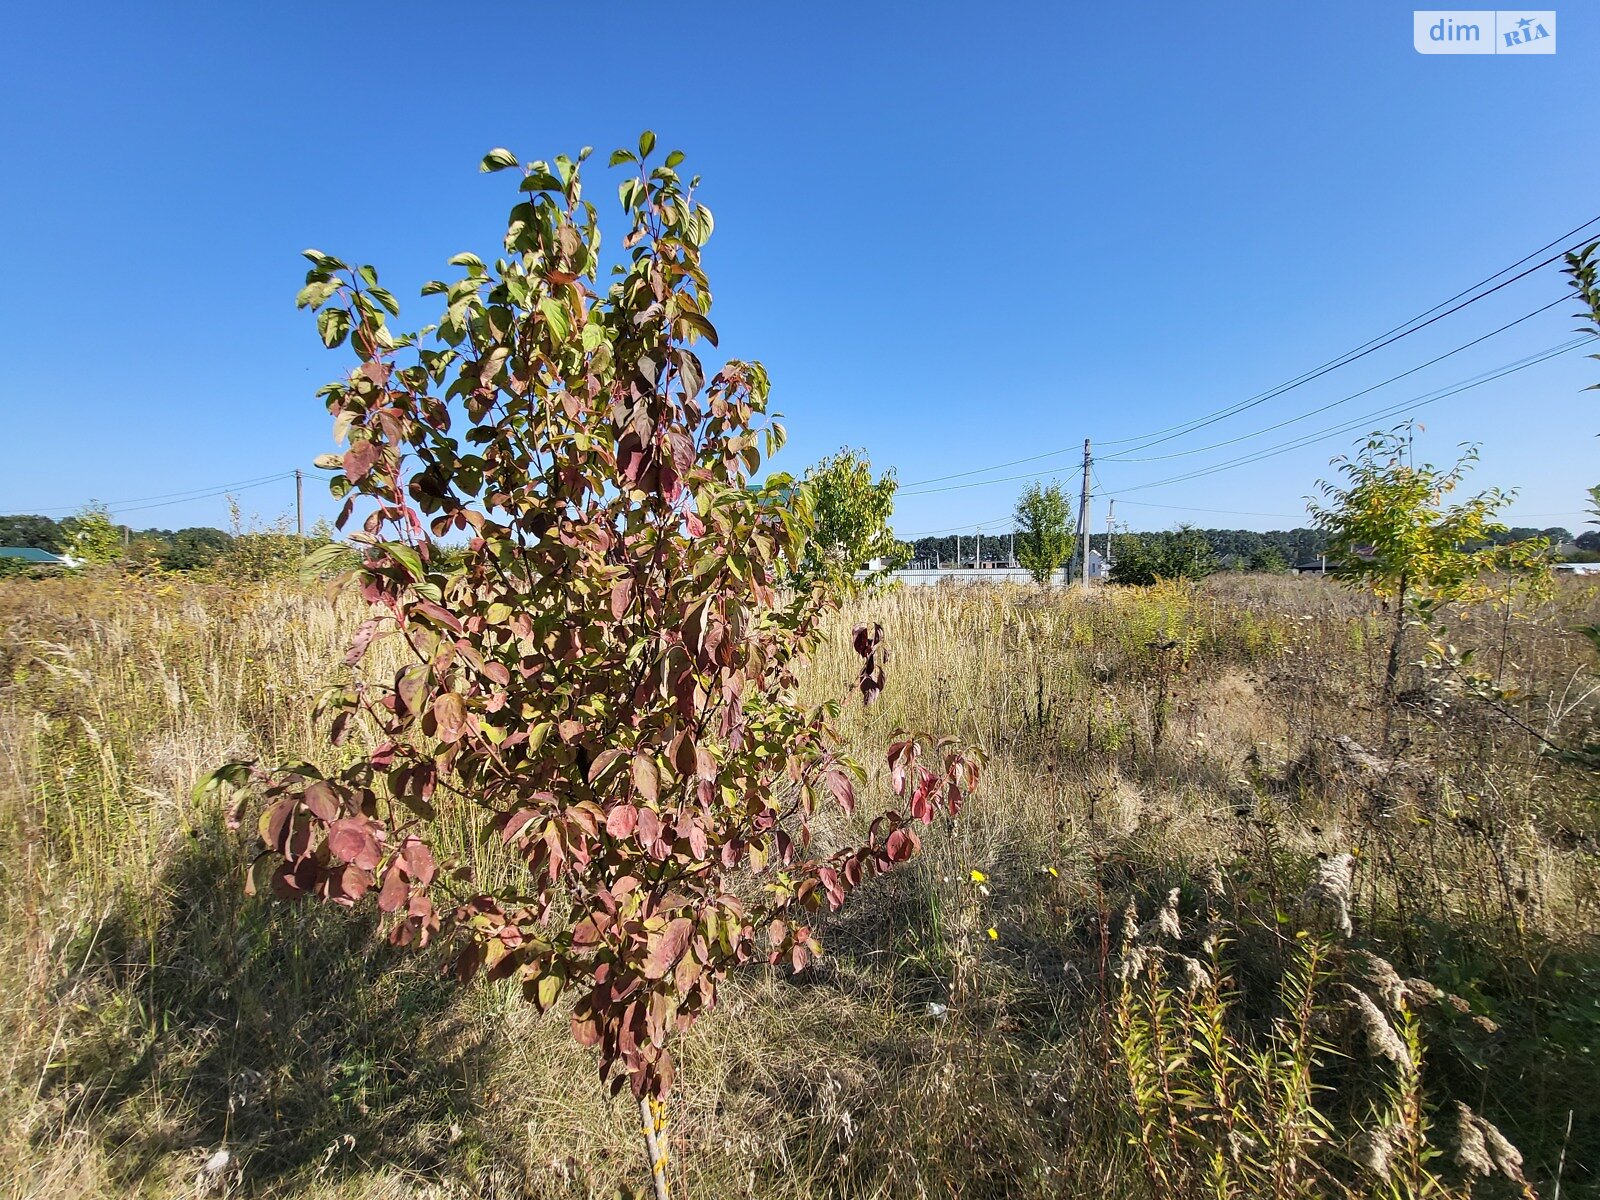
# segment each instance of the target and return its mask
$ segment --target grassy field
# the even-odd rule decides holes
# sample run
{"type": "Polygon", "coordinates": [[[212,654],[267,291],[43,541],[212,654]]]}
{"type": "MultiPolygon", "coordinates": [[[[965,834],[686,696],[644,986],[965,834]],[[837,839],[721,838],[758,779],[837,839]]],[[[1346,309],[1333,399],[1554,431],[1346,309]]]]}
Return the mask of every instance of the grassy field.
{"type": "MultiPolygon", "coordinates": [[[[1600,620],[1600,591],[1570,580],[1547,601],[1457,618],[1453,638],[1501,688],[1491,703],[1411,667],[1386,754],[1377,698],[1389,621],[1364,598],[1319,580],[1251,576],[1092,594],[975,588],[894,592],[854,602],[810,667],[813,696],[844,695],[856,664],[842,633],[863,617],[883,622],[891,654],[887,692],[870,711],[847,706],[842,726],[873,776],[865,816],[887,799],[881,750],[899,725],[953,732],[988,749],[985,790],[961,819],[929,834],[922,857],[871,887],[823,929],[828,956],[798,976],[750,968],[687,1040],[669,1129],[678,1181],[688,1197],[1460,1196],[1600,1194],[1600,849],[1594,775],[1548,751],[1594,734],[1596,662],[1572,627],[1600,620]]],[[[604,1098],[563,1020],[541,1020],[505,991],[442,982],[437,959],[389,950],[369,915],[246,899],[239,884],[244,852],[218,812],[189,799],[195,778],[228,756],[324,758],[308,699],[338,664],[355,612],[286,585],[233,588],[111,577],[0,585],[0,1019],[6,1036],[0,1176],[12,1196],[611,1197],[643,1175],[633,1108],[604,1098]]]]}

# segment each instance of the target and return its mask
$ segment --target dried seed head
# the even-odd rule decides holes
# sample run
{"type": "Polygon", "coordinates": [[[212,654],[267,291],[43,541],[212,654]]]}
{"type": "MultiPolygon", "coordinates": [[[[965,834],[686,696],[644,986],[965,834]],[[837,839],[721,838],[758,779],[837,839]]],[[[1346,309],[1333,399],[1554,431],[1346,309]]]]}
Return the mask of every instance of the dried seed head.
{"type": "Polygon", "coordinates": [[[1519,1183],[1524,1182],[1522,1167],[1523,1159],[1520,1151],[1505,1138],[1495,1125],[1481,1117],[1475,1117],[1491,1155],[1500,1171],[1508,1180],[1519,1183]]]}
{"type": "Polygon", "coordinates": [[[1122,921],[1122,939],[1125,946],[1135,940],[1140,921],[1137,906],[1134,900],[1130,897],[1124,910],[1122,921]]]}
{"type": "Polygon", "coordinates": [[[1221,898],[1225,891],[1225,879],[1219,865],[1213,861],[1206,865],[1203,877],[1203,887],[1208,898],[1221,898]]]}
{"type": "Polygon", "coordinates": [[[1399,1010],[1408,998],[1406,986],[1392,965],[1386,960],[1368,951],[1358,951],[1357,957],[1363,965],[1365,977],[1373,984],[1376,994],[1390,1010],[1399,1010]]]}
{"type": "Polygon", "coordinates": [[[1179,955],[1184,981],[1184,988],[1190,995],[1209,988],[1212,982],[1210,973],[1199,961],[1191,957],[1179,955]]]}
{"type": "Polygon", "coordinates": [[[1412,1008],[1422,1008],[1439,1001],[1444,996],[1440,989],[1427,980],[1412,976],[1404,981],[1406,999],[1412,1008]]]}
{"type": "Polygon", "coordinates": [[[1467,1171],[1486,1176],[1494,1174],[1495,1164],[1490,1155],[1482,1133],[1477,1124],[1477,1119],[1470,1108],[1457,1101],[1457,1150],[1455,1156],[1456,1162],[1467,1171]]]}
{"type": "Polygon", "coordinates": [[[1374,1058],[1383,1057],[1403,1068],[1410,1069],[1412,1062],[1406,1046],[1390,1024],[1382,1011],[1366,993],[1353,987],[1349,989],[1355,997],[1353,1005],[1364,1033],[1369,1051],[1374,1058]]]}
{"type": "Polygon", "coordinates": [[[1360,1131],[1351,1142],[1350,1151],[1351,1158],[1366,1170],[1386,1181],[1390,1175],[1390,1160],[1394,1147],[1391,1132],[1386,1128],[1379,1127],[1360,1131]]]}
{"type": "Polygon", "coordinates": [[[1354,856],[1346,853],[1333,856],[1318,862],[1316,875],[1302,896],[1302,902],[1307,908],[1327,913],[1342,936],[1349,937],[1353,934],[1353,923],[1349,912],[1355,862],[1354,856]]]}
{"type": "Polygon", "coordinates": [[[1177,941],[1181,938],[1182,932],[1178,912],[1180,889],[1173,888],[1150,921],[1139,928],[1136,935],[1136,940],[1143,941],[1166,939],[1177,941]]]}
{"type": "Polygon", "coordinates": [[[1125,983],[1143,976],[1147,969],[1150,959],[1145,947],[1136,945],[1129,945],[1117,965],[1117,977],[1125,983]]]}
{"type": "Polygon", "coordinates": [[[1526,1181],[1522,1169],[1523,1159],[1519,1150],[1509,1142],[1493,1123],[1475,1113],[1467,1106],[1457,1101],[1457,1127],[1458,1145],[1456,1161],[1470,1171],[1486,1176],[1498,1173],[1511,1181],[1526,1186],[1526,1181]]]}

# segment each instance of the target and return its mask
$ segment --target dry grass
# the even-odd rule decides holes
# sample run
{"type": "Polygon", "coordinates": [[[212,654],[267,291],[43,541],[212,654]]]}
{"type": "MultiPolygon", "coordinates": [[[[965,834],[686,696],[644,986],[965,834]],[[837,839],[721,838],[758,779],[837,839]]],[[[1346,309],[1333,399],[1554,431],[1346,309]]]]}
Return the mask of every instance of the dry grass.
{"type": "MultiPolygon", "coordinates": [[[[1592,662],[1569,627],[1600,614],[1600,596],[1577,584],[1506,622],[1485,610],[1458,634],[1516,695],[1508,718],[1414,671],[1393,764],[1357,752],[1377,742],[1376,694],[1386,625],[1364,600],[1317,580],[1254,578],[1091,595],[986,589],[907,591],[859,600],[838,621],[881,620],[891,652],[888,690],[873,710],[846,709],[843,725],[882,795],[881,748],[899,725],[954,732],[990,749],[985,795],[960,822],[931,835],[918,862],[870,889],[825,930],[830,957],[798,978],[751,969],[689,1039],[671,1126],[681,1183],[692,1197],[1148,1196],[1124,1065],[1110,1032],[1119,913],[1179,889],[1186,922],[1214,895],[1233,924],[1236,1034],[1248,1045],[1289,967],[1284,946],[1318,857],[1357,849],[1354,940],[1465,999],[1471,1012],[1429,1007],[1424,1091],[1441,1124],[1460,1100],[1521,1146],[1536,1185],[1562,1171],[1562,1196],[1598,1194],[1600,1117],[1589,1103],[1600,1077],[1600,958],[1593,779],[1539,751],[1537,736],[1575,742],[1593,727],[1592,662]]],[[[500,991],[446,986],[430,960],[391,953],[360,916],[244,899],[238,844],[188,793],[196,776],[230,755],[325,757],[308,713],[354,615],[296,590],[109,579],[9,583],[0,588],[1,1022],[8,1037],[0,1163],[5,1195],[53,1197],[192,1194],[204,1159],[225,1145],[238,1162],[213,1187],[253,1196],[610,1196],[642,1173],[632,1114],[601,1096],[588,1055],[500,991]]],[[[1326,1110],[1356,1121],[1381,1095],[1332,1052],[1319,1070],[1326,1110]]],[[[842,636],[832,636],[812,666],[812,696],[843,695],[855,664],[842,636]]],[[[1329,1185],[1370,1194],[1343,1148],[1330,1146],[1329,1185]]]]}

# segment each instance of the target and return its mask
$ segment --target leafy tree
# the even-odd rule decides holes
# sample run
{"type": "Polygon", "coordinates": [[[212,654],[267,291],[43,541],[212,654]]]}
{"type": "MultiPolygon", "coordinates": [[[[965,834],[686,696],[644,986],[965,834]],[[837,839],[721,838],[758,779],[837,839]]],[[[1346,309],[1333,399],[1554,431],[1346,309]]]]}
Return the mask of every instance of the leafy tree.
{"type": "Polygon", "coordinates": [[[112,522],[108,509],[103,505],[92,503],[63,523],[69,527],[70,537],[66,551],[67,555],[85,565],[95,566],[106,565],[116,561],[122,554],[124,537],[122,529],[112,522]]]}
{"type": "Polygon", "coordinates": [[[212,527],[192,527],[175,531],[163,539],[165,544],[159,555],[161,564],[165,569],[177,571],[192,571],[211,566],[231,549],[234,539],[228,532],[212,527]]]}
{"type": "Polygon", "coordinates": [[[1024,491],[1016,506],[1014,539],[1017,559],[1037,583],[1047,583],[1058,569],[1071,558],[1074,547],[1075,522],[1068,499],[1059,483],[1053,482],[1045,487],[1033,482],[1024,491]]]}
{"type": "Polygon", "coordinates": [[[805,586],[820,580],[841,595],[856,589],[856,573],[867,569],[875,558],[886,565],[867,579],[869,584],[887,572],[901,568],[910,560],[911,548],[895,538],[889,524],[898,483],[892,468],[874,482],[871,464],[865,452],[846,447],[808,468],[802,480],[803,505],[808,506],[812,527],[796,577],[805,586]]]}
{"type": "Polygon", "coordinates": [[[1175,531],[1122,535],[1116,539],[1110,577],[1114,583],[1147,586],[1161,579],[1199,579],[1214,572],[1217,564],[1209,542],[1202,531],[1184,525],[1175,531]]]}
{"type": "Polygon", "coordinates": [[[11,547],[30,547],[58,553],[67,544],[67,539],[58,523],[47,517],[35,515],[0,516],[0,546],[11,547]]]}
{"type": "Polygon", "coordinates": [[[1252,553],[1249,561],[1250,569],[1256,571],[1279,574],[1286,572],[1289,565],[1276,547],[1271,545],[1264,545],[1252,553]]]}
{"type": "MultiPolygon", "coordinates": [[[[977,779],[977,759],[948,743],[897,733],[889,749],[890,784],[907,806],[875,818],[861,844],[825,851],[810,838],[810,818],[822,802],[852,811],[860,769],[844,755],[831,723],[837,707],[803,708],[796,697],[796,668],[820,635],[827,589],[779,590],[806,546],[789,478],[751,479],[782,433],[766,421],[768,377],[759,363],[732,361],[708,378],[693,346],[718,341],[701,256],[713,219],[649,134],[610,160],[623,165],[624,258],[604,291],[598,213],[581,191],[579,156],[525,164],[499,257],[454,256],[460,277],[423,287],[445,304],[432,341],[388,327],[400,307],[372,270],[314,251],[300,305],[313,309],[325,344],[353,346],[355,368],[320,392],[349,444],[331,486],[367,555],[352,576],[370,610],[345,655],[353,675],[318,704],[343,766],[227,764],[199,784],[201,792],[240,784],[263,800],[251,886],[353,906],[372,894],[398,945],[452,938],[456,976],[514,980],[541,1012],[561,1005],[576,1040],[597,1050],[601,1077],[638,1097],[660,1196],[666,1191],[657,1138],[675,1069],[671,1042],[716,1002],[725,972],[750,958],[802,968],[818,949],[812,916],[918,849],[913,823],[958,810],[977,779]],[[374,642],[395,640],[404,660],[392,677],[354,675],[374,642]],[[479,875],[450,853],[465,827],[492,861],[479,875]],[[458,564],[442,563],[434,540],[455,533],[468,539],[458,564]]],[[[855,630],[864,700],[883,688],[881,629],[855,630]]],[[[493,150],[483,169],[517,168],[515,155],[493,150]]]]}
{"type": "Polygon", "coordinates": [[[1408,616],[1430,618],[1439,605],[1484,598],[1489,573],[1505,571],[1524,578],[1541,574],[1548,543],[1542,538],[1497,545],[1493,539],[1507,528],[1494,518],[1514,495],[1494,488],[1459,503],[1446,505],[1444,500],[1459,487],[1477,458],[1476,447],[1468,446],[1452,468],[1442,469],[1410,462],[1411,424],[1372,434],[1355,455],[1334,458],[1344,483],[1318,482],[1324,500],[1311,502],[1311,512],[1328,535],[1329,555],[1337,561],[1340,578],[1394,603],[1395,617],[1383,683],[1386,715],[1392,707],[1408,616]]]}

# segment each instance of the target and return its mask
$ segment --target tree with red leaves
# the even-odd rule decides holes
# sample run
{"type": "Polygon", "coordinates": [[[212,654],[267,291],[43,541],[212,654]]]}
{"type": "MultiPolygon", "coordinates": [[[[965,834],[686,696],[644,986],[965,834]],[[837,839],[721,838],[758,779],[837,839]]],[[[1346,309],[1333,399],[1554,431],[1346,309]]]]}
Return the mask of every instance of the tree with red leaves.
{"type": "MultiPolygon", "coordinates": [[[[700,255],[714,222],[672,153],[653,166],[654,135],[610,159],[628,170],[619,194],[630,227],[603,292],[599,216],[580,188],[587,153],[525,164],[503,149],[484,158],[484,171],[520,170],[520,192],[495,263],[457,254],[461,277],[422,288],[443,298],[443,317],[417,334],[389,329],[400,308],[373,271],[315,251],[299,304],[314,311],[324,343],[354,349],[354,370],[321,390],[345,450],[331,486],[363,557],[351,578],[369,609],[346,654],[349,680],[326,691],[317,707],[349,765],[328,774],[306,764],[229,763],[200,783],[201,792],[227,784],[261,800],[259,853],[246,886],[352,906],[373,892],[396,943],[420,946],[448,935],[458,978],[514,979],[539,1011],[563,1007],[576,1040],[597,1050],[601,1079],[638,1097],[658,1195],[667,1194],[658,1136],[675,1068],[670,1043],[713,1005],[731,967],[754,959],[801,969],[819,949],[813,915],[918,850],[913,824],[958,811],[977,781],[978,755],[924,735],[897,733],[889,752],[890,781],[907,808],[877,816],[861,844],[823,854],[812,843],[812,818],[825,803],[849,815],[863,771],[844,754],[831,723],[837,704],[807,710],[798,700],[797,668],[818,639],[830,602],[824,592],[782,589],[804,551],[809,516],[805,489],[782,474],[753,482],[762,459],[782,444],[782,427],[766,420],[768,377],[759,363],[731,361],[708,379],[693,347],[718,341],[700,255]],[[485,825],[512,868],[488,880],[449,860],[440,843],[440,814],[485,825]],[[402,664],[378,678],[367,658],[381,640],[396,639],[402,664]],[[441,556],[439,538],[466,538],[465,555],[441,556]]],[[[856,629],[864,703],[884,687],[882,628],[856,629]]]]}

